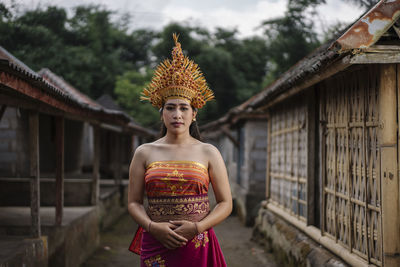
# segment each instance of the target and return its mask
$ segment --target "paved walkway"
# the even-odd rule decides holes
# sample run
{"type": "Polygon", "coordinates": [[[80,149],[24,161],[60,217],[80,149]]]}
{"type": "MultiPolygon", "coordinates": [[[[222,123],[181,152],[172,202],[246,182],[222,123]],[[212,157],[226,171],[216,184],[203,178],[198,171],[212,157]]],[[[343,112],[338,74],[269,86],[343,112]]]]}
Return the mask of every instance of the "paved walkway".
{"type": "MultiPolygon", "coordinates": [[[[226,260],[228,267],[254,267],[258,266],[275,267],[278,266],[270,259],[270,255],[266,254],[262,248],[250,240],[252,229],[242,226],[236,217],[230,217],[219,225],[214,228],[226,260]]],[[[81,266],[86,267],[97,267],[132,266],[130,267],[140,266],[139,256],[128,251],[128,247],[137,227],[129,215],[125,215],[110,229],[101,235],[101,243],[98,249],[87,262],[81,266]]]]}

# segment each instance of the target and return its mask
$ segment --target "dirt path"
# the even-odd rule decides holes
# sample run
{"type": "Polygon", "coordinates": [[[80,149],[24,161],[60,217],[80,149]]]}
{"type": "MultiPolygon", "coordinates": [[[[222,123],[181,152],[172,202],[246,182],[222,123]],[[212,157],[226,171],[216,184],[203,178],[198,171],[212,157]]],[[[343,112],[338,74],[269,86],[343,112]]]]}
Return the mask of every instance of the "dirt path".
{"type": "MultiPolygon", "coordinates": [[[[230,217],[215,228],[216,233],[227,263],[228,267],[255,267],[261,266],[274,267],[276,266],[262,248],[250,240],[252,230],[241,225],[239,221],[236,217],[230,217]]],[[[124,215],[113,227],[106,232],[102,233],[101,238],[101,242],[99,247],[89,260],[82,265],[84,267],[110,267],[121,266],[140,267],[139,256],[128,251],[128,247],[135,231],[137,226],[128,215],[124,215]]]]}

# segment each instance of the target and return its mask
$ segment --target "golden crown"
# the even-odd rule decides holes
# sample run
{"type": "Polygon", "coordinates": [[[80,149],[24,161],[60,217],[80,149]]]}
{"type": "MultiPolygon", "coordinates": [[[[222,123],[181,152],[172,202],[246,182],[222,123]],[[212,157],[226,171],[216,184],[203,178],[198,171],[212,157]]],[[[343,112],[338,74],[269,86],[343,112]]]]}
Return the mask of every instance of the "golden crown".
{"type": "Polygon", "coordinates": [[[150,83],[143,91],[140,99],[150,101],[153,106],[161,108],[168,98],[182,98],[188,100],[194,108],[200,108],[204,106],[206,102],[214,98],[214,94],[208,86],[204,77],[198,66],[194,61],[183,55],[181,45],[178,41],[178,37],[174,32],[173,37],[175,46],[172,51],[172,61],[167,59],[160,63],[156,69],[153,77],[150,83]]]}

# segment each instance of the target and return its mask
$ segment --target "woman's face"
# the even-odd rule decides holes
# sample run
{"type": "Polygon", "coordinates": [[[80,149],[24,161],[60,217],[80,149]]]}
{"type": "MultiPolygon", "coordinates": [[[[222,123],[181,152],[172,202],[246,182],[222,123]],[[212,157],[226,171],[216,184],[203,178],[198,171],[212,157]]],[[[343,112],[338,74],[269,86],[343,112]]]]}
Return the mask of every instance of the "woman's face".
{"type": "Polygon", "coordinates": [[[195,117],[197,112],[193,110],[189,102],[185,100],[181,99],[168,99],[164,105],[162,113],[162,118],[165,125],[168,131],[168,132],[177,134],[182,133],[189,130],[190,125],[195,117]]]}

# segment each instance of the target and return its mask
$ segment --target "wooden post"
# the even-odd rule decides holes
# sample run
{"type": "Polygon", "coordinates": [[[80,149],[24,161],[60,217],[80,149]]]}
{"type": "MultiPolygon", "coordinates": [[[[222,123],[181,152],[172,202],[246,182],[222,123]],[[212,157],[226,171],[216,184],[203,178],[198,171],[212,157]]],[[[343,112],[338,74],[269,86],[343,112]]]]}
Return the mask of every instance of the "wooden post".
{"type": "Polygon", "coordinates": [[[121,154],[121,148],[120,150],[122,134],[117,133],[113,133],[114,146],[113,161],[113,172],[114,180],[116,185],[119,186],[121,185],[121,154]]]}
{"type": "Polygon", "coordinates": [[[320,90],[319,101],[319,112],[320,116],[319,131],[320,143],[319,147],[320,155],[320,171],[319,169],[320,177],[320,203],[321,207],[320,218],[320,224],[321,236],[323,236],[325,231],[325,223],[326,213],[325,202],[326,194],[325,190],[326,172],[326,142],[327,142],[326,138],[327,125],[326,120],[327,122],[327,117],[326,113],[327,105],[326,89],[325,88],[322,90],[320,90]]]}
{"type": "Polygon", "coordinates": [[[97,205],[99,200],[100,186],[100,176],[99,172],[100,160],[100,129],[98,125],[92,125],[93,127],[93,132],[94,136],[93,140],[94,144],[93,146],[94,150],[93,163],[93,174],[92,193],[92,197],[91,204],[93,205],[97,205]]]}
{"type": "Polygon", "coordinates": [[[270,186],[271,180],[270,176],[271,164],[271,136],[272,130],[271,117],[269,113],[267,114],[270,116],[268,116],[267,143],[267,150],[266,169],[266,198],[267,200],[271,197],[270,192],[270,186]]]}
{"type": "Polygon", "coordinates": [[[396,65],[392,64],[381,64],[380,89],[380,98],[379,109],[381,125],[380,130],[381,171],[380,176],[381,181],[382,215],[382,226],[383,238],[382,242],[383,256],[383,266],[400,266],[400,233],[399,228],[400,222],[399,191],[399,185],[397,152],[397,116],[396,89],[396,65]]]}
{"type": "Polygon", "coordinates": [[[61,225],[63,216],[64,198],[64,117],[56,117],[56,225],[61,225]]]}
{"type": "Polygon", "coordinates": [[[34,238],[37,238],[41,236],[40,208],[40,180],[39,157],[39,116],[38,112],[34,111],[29,111],[29,118],[30,158],[30,190],[31,202],[30,200],[31,208],[31,233],[34,238]]]}
{"type": "Polygon", "coordinates": [[[315,120],[316,114],[315,116],[316,101],[315,90],[313,87],[307,94],[307,119],[306,123],[307,127],[307,186],[307,212],[306,216],[307,225],[315,225],[315,179],[317,179],[315,170],[316,140],[315,129],[316,131],[315,125],[316,121],[315,120]]]}

